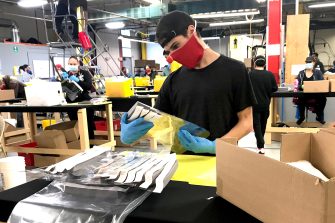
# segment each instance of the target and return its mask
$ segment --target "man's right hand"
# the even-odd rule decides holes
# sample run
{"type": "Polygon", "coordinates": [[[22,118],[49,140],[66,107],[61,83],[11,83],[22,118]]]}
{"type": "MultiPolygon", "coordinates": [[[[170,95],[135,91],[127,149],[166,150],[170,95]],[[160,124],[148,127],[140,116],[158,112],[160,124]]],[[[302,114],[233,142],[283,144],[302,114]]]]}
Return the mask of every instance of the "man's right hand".
{"type": "Polygon", "coordinates": [[[127,117],[127,113],[124,113],[121,119],[121,142],[125,144],[131,144],[146,134],[154,125],[152,122],[146,121],[145,121],[143,117],[137,119],[129,123],[128,124],[127,117]]]}

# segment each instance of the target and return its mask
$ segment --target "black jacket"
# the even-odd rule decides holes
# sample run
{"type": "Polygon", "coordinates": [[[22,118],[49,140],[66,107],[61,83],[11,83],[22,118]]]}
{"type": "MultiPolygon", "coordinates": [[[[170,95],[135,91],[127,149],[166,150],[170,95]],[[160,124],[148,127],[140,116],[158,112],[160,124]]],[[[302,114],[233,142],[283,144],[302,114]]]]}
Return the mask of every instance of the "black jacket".
{"type": "Polygon", "coordinates": [[[87,71],[83,70],[80,70],[77,74],[73,74],[75,75],[79,78],[79,82],[78,83],[81,87],[83,90],[83,91],[75,101],[75,102],[79,102],[89,100],[92,98],[89,95],[89,91],[91,90],[92,86],[92,78],[91,74],[87,71]]]}

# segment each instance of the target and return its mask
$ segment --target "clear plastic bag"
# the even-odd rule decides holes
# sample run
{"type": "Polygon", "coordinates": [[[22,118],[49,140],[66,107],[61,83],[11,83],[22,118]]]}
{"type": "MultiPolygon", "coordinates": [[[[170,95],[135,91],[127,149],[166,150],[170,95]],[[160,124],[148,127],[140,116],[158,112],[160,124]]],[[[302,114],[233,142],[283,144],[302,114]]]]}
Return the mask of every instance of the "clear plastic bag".
{"type": "Polygon", "coordinates": [[[136,143],[134,146],[137,149],[149,149],[147,148],[156,149],[145,139],[152,139],[156,141],[158,145],[158,150],[163,151],[179,153],[185,152],[185,150],[180,144],[177,135],[178,131],[181,129],[187,130],[189,132],[193,135],[207,138],[209,136],[209,132],[205,129],[197,125],[184,120],[169,114],[160,111],[156,109],[144,104],[140,102],[136,102],[133,106],[128,112],[128,123],[143,116],[144,120],[152,122],[154,126],[147,134],[138,141],[136,143]]]}
{"type": "Polygon", "coordinates": [[[145,200],[150,194],[150,190],[141,190],[137,188],[121,188],[116,186],[108,187],[85,186],[77,184],[57,181],[53,181],[50,185],[46,187],[37,193],[23,200],[16,205],[8,221],[10,223],[39,222],[43,223],[54,222],[71,223],[75,222],[79,223],[84,222],[88,223],[123,222],[128,214],[145,200]]]}

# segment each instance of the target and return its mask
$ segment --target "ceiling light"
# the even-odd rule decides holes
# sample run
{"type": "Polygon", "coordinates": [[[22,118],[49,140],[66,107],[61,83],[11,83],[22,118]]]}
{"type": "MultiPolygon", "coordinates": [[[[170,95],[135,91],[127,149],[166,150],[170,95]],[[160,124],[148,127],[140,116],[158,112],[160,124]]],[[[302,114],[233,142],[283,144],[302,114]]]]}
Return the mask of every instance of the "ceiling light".
{"type": "Polygon", "coordinates": [[[121,36],[119,36],[118,39],[123,40],[128,40],[133,42],[148,43],[154,43],[155,45],[155,42],[154,42],[143,40],[134,39],[121,36]]]}
{"type": "Polygon", "coordinates": [[[20,0],[17,4],[22,7],[28,8],[39,7],[48,3],[47,2],[46,0],[20,0]]]}
{"type": "Polygon", "coordinates": [[[214,18],[231,17],[245,16],[250,15],[255,15],[260,14],[260,11],[258,10],[234,10],[234,11],[216,12],[207,13],[195,14],[194,14],[190,16],[194,19],[214,18]]]}
{"type": "Polygon", "coordinates": [[[203,37],[202,40],[218,40],[221,38],[219,37],[203,37]]]}
{"type": "Polygon", "coordinates": [[[110,29],[120,29],[124,27],[125,27],[125,26],[124,22],[108,22],[110,23],[106,23],[105,26],[110,29]]]}
{"type": "Polygon", "coordinates": [[[255,0],[259,3],[263,3],[267,1],[266,0],[255,0]]]}
{"type": "Polygon", "coordinates": [[[331,7],[335,7],[335,2],[331,3],[323,3],[310,5],[307,7],[312,8],[320,8],[331,7]]]}
{"type": "Polygon", "coordinates": [[[225,26],[242,25],[242,24],[259,23],[265,22],[264,21],[264,19],[258,19],[254,20],[250,20],[240,21],[226,22],[210,23],[209,25],[210,27],[225,26]]]}
{"type": "Polygon", "coordinates": [[[143,0],[144,2],[152,4],[159,4],[162,2],[159,0],[143,0]]]}

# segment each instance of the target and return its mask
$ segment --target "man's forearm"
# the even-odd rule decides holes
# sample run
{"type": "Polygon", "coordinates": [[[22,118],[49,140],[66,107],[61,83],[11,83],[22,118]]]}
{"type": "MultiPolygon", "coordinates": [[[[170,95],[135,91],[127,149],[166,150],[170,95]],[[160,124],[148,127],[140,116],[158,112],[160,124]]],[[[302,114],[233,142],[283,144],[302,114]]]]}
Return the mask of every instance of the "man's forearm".
{"type": "Polygon", "coordinates": [[[221,138],[237,138],[237,140],[239,140],[243,137],[248,134],[252,131],[252,120],[247,119],[245,120],[241,120],[225,135],[221,138]]]}

